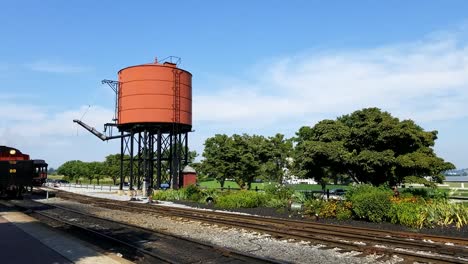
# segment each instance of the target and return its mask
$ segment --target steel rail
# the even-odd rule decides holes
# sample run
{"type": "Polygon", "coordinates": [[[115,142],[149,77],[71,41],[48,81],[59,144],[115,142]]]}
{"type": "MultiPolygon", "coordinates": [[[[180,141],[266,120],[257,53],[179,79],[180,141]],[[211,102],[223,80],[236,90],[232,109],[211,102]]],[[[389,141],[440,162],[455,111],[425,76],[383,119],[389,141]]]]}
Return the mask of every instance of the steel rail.
{"type": "MultiPolygon", "coordinates": [[[[392,231],[383,231],[366,228],[351,228],[340,226],[294,220],[236,214],[193,209],[184,209],[162,206],[150,206],[142,204],[118,201],[74,194],[70,199],[91,201],[97,205],[102,205],[118,209],[125,209],[133,212],[140,211],[177,217],[187,218],[204,222],[244,228],[268,233],[278,237],[286,237],[317,242],[325,242],[330,245],[350,248],[354,250],[369,252],[378,252],[388,254],[396,254],[404,256],[408,259],[416,259],[420,261],[426,261],[442,263],[468,263],[468,254],[467,247],[457,246],[450,246],[442,244],[422,243],[424,241],[410,240],[412,234],[392,231]],[[434,255],[430,256],[416,252],[405,251],[407,247],[425,251],[438,254],[443,254],[443,256],[434,255]],[[361,241],[367,241],[366,245],[355,244],[356,240],[361,241]],[[446,256],[447,252],[453,256],[446,256]],[[368,232],[363,234],[358,232],[368,232]]],[[[455,239],[428,235],[424,235],[425,240],[429,237],[436,241],[467,244],[467,239],[455,239]]],[[[67,193],[60,192],[60,197],[67,198],[67,193]]],[[[416,234],[415,239],[421,238],[420,234],[416,234]]]]}
{"type": "MultiPolygon", "coordinates": [[[[235,250],[223,248],[217,246],[192,239],[178,236],[162,231],[158,231],[143,227],[106,218],[100,217],[62,206],[46,204],[40,203],[40,204],[48,207],[55,208],[98,220],[115,224],[133,229],[140,230],[149,233],[153,233],[185,241],[194,245],[192,247],[203,247],[213,252],[217,252],[221,255],[232,259],[233,260],[238,260],[249,263],[273,263],[271,264],[288,263],[286,262],[272,259],[253,255],[253,254],[241,252],[235,250]]],[[[31,210],[35,213],[45,217],[47,217],[59,222],[81,229],[94,235],[102,236],[112,242],[119,243],[140,253],[146,256],[150,256],[166,263],[180,263],[170,259],[159,256],[149,251],[113,237],[76,224],[50,215],[41,211],[34,210],[30,208],[15,204],[14,206],[31,210]]]]}

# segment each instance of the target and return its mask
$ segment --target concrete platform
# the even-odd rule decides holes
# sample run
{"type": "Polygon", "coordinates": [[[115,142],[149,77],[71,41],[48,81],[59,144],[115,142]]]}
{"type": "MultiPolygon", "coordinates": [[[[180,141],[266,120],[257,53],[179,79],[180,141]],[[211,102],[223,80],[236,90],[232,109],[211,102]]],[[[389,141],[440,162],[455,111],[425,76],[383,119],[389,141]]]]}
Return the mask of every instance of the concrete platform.
{"type": "Polygon", "coordinates": [[[13,211],[2,211],[0,208],[0,263],[5,264],[19,264],[23,263],[27,264],[44,263],[77,263],[81,264],[102,263],[108,264],[125,263],[132,263],[113,254],[105,255],[95,250],[84,242],[56,231],[42,224],[35,219],[19,212],[13,211]]]}

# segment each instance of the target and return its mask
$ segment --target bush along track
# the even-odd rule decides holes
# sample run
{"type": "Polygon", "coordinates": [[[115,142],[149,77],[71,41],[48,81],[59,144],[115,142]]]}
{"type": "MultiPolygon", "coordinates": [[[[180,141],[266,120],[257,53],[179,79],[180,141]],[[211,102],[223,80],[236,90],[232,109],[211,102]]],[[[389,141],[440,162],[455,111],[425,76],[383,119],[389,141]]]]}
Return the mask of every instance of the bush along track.
{"type": "Polygon", "coordinates": [[[396,196],[390,188],[384,186],[376,187],[369,185],[360,185],[349,188],[344,200],[337,200],[307,199],[302,193],[281,185],[267,185],[264,191],[259,192],[243,190],[239,191],[221,191],[213,189],[201,189],[192,185],[188,187],[176,190],[157,191],[154,196],[155,200],[191,202],[203,205],[210,204],[216,208],[233,210],[247,208],[269,207],[284,211],[292,203],[302,203],[302,210],[298,212],[305,217],[345,220],[352,219],[361,220],[378,223],[387,222],[415,229],[441,227],[451,227],[460,228],[468,225],[468,205],[461,203],[450,203],[447,194],[436,189],[406,189],[396,196]]]}

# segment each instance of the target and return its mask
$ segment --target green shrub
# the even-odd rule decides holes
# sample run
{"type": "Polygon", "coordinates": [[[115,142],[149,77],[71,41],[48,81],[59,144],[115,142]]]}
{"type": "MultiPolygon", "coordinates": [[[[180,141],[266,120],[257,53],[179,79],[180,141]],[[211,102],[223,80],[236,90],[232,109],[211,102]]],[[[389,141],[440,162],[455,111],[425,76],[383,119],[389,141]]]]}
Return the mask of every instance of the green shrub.
{"type": "Polygon", "coordinates": [[[275,197],[270,197],[270,198],[266,200],[265,205],[267,207],[275,208],[279,208],[286,207],[288,204],[288,200],[284,199],[280,199],[275,197]]]}
{"type": "Polygon", "coordinates": [[[344,220],[351,219],[352,217],[352,203],[348,201],[342,201],[338,203],[336,209],[336,218],[339,220],[344,220]]]}
{"type": "Polygon", "coordinates": [[[170,189],[168,190],[160,190],[155,192],[152,199],[157,200],[170,201],[185,200],[187,199],[187,195],[184,189],[176,190],[170,189]]]}
{"type": "Polygon", "coordinates": [[[304,204],[304,212],[306,215],[313,216],[319,216],[323,206],[324,206],[325,202],[324,200],[316,199],[309,199],[311,200],[307,200],[304,204]]]}
{"type": "Polygon", "coordinates": [[[424,198],[429,198],[429,193],[428,189],[424,188],[406,188],[400,192],[402,193],[400,194],[410,194],[413,196],[418,196],[424,198]]]}
{"type": "Polygon", "coordinates": [[[319,199],[315,199],[309,200],[304,204],[304,215],[317,216],[321,218],[333,218],[335,217],[340,220],[344,220],[352,218],[352,213],[351,209],[352,207],[351,202],[347,201],[337,201],[333,200],[327,201],[319,199]]]}
{"type": "Polygon", "coordinates": [[[215,189],[203,189],[205,190],[201,190],[201,193],[199,201],[201,203],[206,203],[207,199],[209,198],[213,199],[213,200],[215,203],[221,192],[215,189]]]}
{"type": "Polygon", "coordinates": [[[190,185],[186,187],[181,189],[182,192],[183,190],[186,194],[187,199],[191,201],[197,202],[203,197],[203,193],[202,192],[197,186],[193,185],[190,185]]]}
{"type": "Polygon", "coordinates": [[[443,201],[447,201],[449,197],[449,192],[447,190],[443,190],[435,188],[433,188],[429,194],[430,198],[434,199],[435,200],[443,201]]]}
{"type": "Polygon", "coordinates": [[[287,186],[279,184],[269,184],[264,187],[265,194],[270,195],[276,197],[280,199],[290,199],[294,192],[294,189],[291,188],[287,186]]]}
{"type": "Polygon", "coordinates": [[[432,203],[428,203],[424,208],[425,214],[427,215],[426,224],[427,226],[431,227],[436,225],[441,226],[448,226],[454,224],[457,228],[461,228],[463,226],[468,225],[468,212],[467,207],[462,204],[458,203],[449,203],[445,201],[435,201],[432,203]]]}
{"type": "Polygon", "coordinates": [[[424,200],[420,200],[417,202],[413,202],[407,199],[401,202],[394,201],[392,204],[390,209],[387,214],[387,216],[391,223],[398,224],[413,228],[422,228],[425,224],[427,217],[426,213],[424,212],[424,208],[425,204],[424,200]]]}
{"type": "Polygon", "coordinates": [[[421,198],[412,197],[412,198],[400,198],[392,198],[392,205],[387,215],[391,222],[395,224],[399,224],[414,228],[441,226],[449,226],[454,225],[459,228],[468,224],[468,211],[465,205],[456,203],[452,204],[445,200],[425,200],[421,198]]]}
{"type": "Polygon", "coordinates": [[[319,217],[324,218],[332,218],[336,217],[336,210],[338,206],[338,202],[333,200],[328,200],[330,201],[324,201],[323,205],[319,213],[319,217]]]}
{"type": "Polygon", "coordinates": [[[291,196],[292,201],[295,202],[301,203],[303,204],[305,203],[307,199],[305,194],[303,192],[295,191],[294,192],[291,196]]]}
{"type": "Polygon", "coordinates": [[[249,191],[242,190],[242,191],[231,192],[223,196],[219,196],[216,202],[215,206],[221,208],[229,209],[234,208],[251,208],[264,206],[266,205],[267,197],[264,193],[259,192],[249,191]]]}
{"type": "Polygon", "coordinates": [[[435,188],[405,188],[407,189],[402,190],[400,194],[403,197],[407,197],[412,196],[419,197],[423,198],[427,200],[429,199],[440,200],[447,200],[449,196],[449,194],[447,190],[443,190],[435,188]]]}
{"type": "Polygon", "coordinates": [[[387,213],[391,207],[391,203],[390,198],[393,194],[392,190],[385,187],[375,187],[368,185],[360,185],[350,189],[346,196],[348,200],[352,202],[354,214],[359,218],[368,220],[374,222],[380,222],[384,220],[387,213]]]}

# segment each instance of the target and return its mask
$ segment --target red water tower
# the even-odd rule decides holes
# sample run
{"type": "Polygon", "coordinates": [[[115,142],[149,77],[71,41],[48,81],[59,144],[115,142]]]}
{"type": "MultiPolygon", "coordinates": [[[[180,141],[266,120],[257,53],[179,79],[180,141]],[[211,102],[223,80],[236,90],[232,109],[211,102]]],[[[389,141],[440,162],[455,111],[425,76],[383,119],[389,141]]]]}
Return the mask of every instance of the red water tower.
{"type": "Polygon", "coordinates": [[[150,193],[152,188],[159,189],[162,183],[169,183],[171,187],[176,189],[183,185],[182,169],[188,164],[188,134],[192,129],[192,73],[177,67],[181,58],[170,57],[160,62],[156,61],[152,63],[132,66],[121,69],[118,73],[118,81],[104,80],[102,82],[109,85],[116,93],[115,115],[112,123],[104,124],[105,135],[88,126],[79,120],[73,120],[103,140],[121,139],[121,189],[123,188],[125,164],[127,160],[129,165],[130,190],[137,186],[138,190],[145,186],[150,193]],[[117,128],[120,135],[112,135],[112,128],[117,128]]]}

